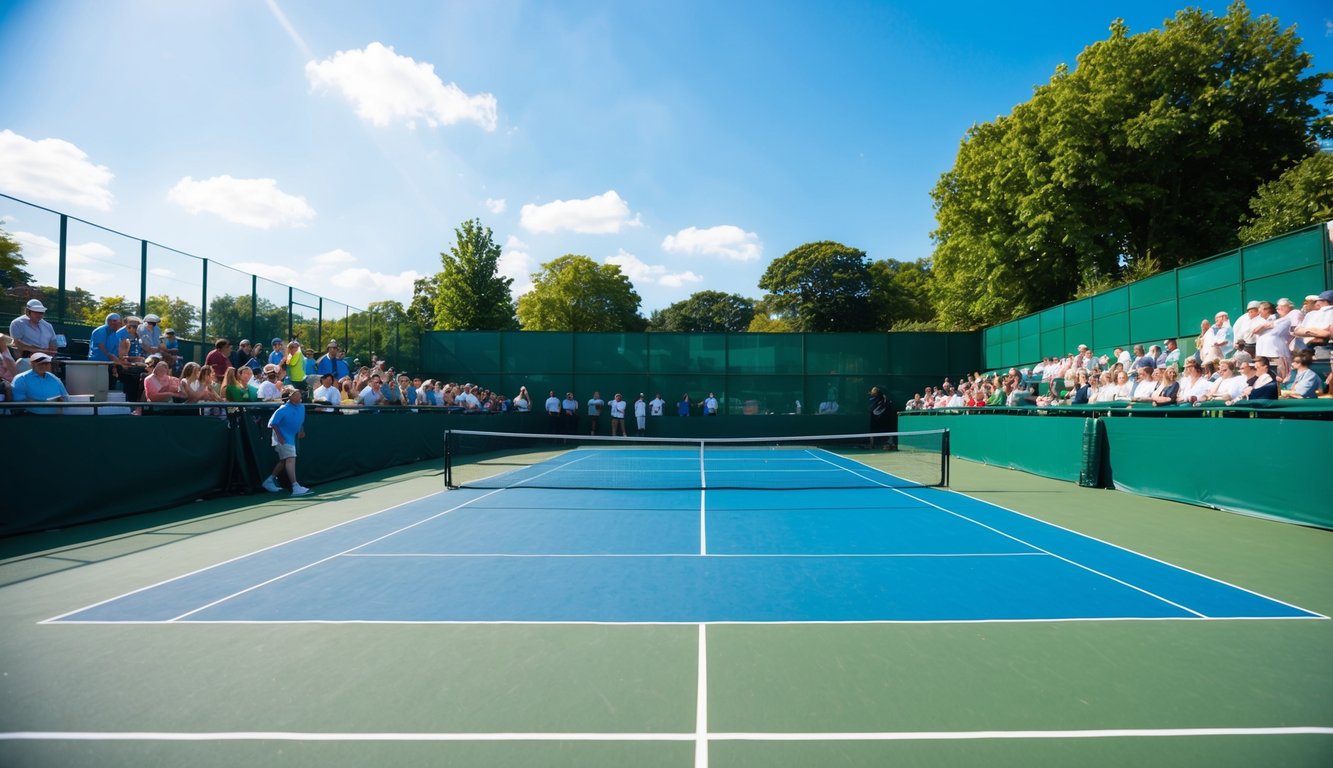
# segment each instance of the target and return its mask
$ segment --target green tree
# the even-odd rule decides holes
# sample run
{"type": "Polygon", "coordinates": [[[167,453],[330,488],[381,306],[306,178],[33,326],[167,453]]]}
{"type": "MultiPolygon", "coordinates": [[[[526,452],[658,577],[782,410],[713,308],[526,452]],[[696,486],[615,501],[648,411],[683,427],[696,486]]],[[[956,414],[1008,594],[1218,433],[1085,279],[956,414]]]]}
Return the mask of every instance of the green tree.
{"type": "Polygon", "coordinates": [[[1309,157],[1287,170],[1277,179],[1261,187],[1249,204],[1250,215],[1244,219],[1238,235],[1242,243],[1247,244],[1271,238],[1308,225],[1333,220],[1333,154],[1320,153],[1309,157]]]}
{"type": "Polygon", "coordinates": [[[935,313],[928,292],[930,273],[929,261],[925,259],[907,262],[886,259],[872,262],[869,266],[871,282],[871,303],[877,315],[877,329],[892,330],[902,324],[910,323],[915,324],[928,323],[934,319],[935,313]]]}
{"type": "Polygon", "coordinates": [[[425,329],[435,329],[436,317],[436,306],[442,272],[414,280],[413,296],[407,311],[413,322],[425,329]]]}
{"type": "Polygon", "coordinates": [[[147,313],[158,314],[162,321],[162,329],[171,328],[177,332],[178,337],[194,338],[198,331],[198,310],[193,303],[185,299],[163,295],[148,296],[147,305],[147,313]]]}
{"type": "Polygon", "coordinates": [[[784,333],[796,330],[790,319],[773,309],[769,301],[762,298],[755,303],[755,314],[745,331],[755,333],[784,333]]]}
{"type": "Polygon", "coordinates": [[[4,231],[0,229],[0,289],[7,289],[30,285],[33,279],[32,275],[24,269],[27,263],[21,252],[21,245],[4,231]]]}
{"type": "Polygon", "coordinates": [[[234,344],[243,338],[251,338],[252,327],[257,338],[251,339],[267,344],[271,338],[286,339],[288,332],[288,314],[286,306],[280,306],[261,296],[254,304],[250,295],[235,296],[224,294],[215,297],[209,302],[207,318],[206,338],[201,341],[210,346],[217,338],[227,338],[234,344]]]}
{"type": "Polygon", "coordinates": [[[835,242],[824,241],[803,245],[774,260],[759,281],[759,287],[769,292],[764,298],[766,308],[789,321],[794,329],[800,331],[861,331],[874,329],[876,322],[871,303],[871,279],[866,253],[835,242]]]}
{"type": "Polygon", "coordinates": [[[541,271],[533,275],[534,288],[518,300],[517,314],[524,330],[562,331],[640,331],[646,329],[646,322],[639,314],[640,298],[630,282],[617,265],[611,264],[600,265],[587,256],[567,254],[542,265],[541,271]]]}
{"type": "Polygon", "coordinates": [[[443,266],[436,285],[435,316],[434,328],[442,330],[516,330],[515,308],[510,292],[512,279],[498,275],[497,266],[502,248],[494,242],[491,229],[483,226],[478,218],[464,222],[456,231],[456,242],[449,252],[441,254],[443,266]]]}
{"type": "Polygon", "coordinates": [[[116,313],[123,317],[137,314],[138,307],[136,302],[132,302],[122,295],[107,295],[100,298],[90,307],[85,309],[83,315],[83,322],[88,325],[97,326],[104,325],[107,314],[116,313]]]}
{"type": "Polygon", "coordinates": [[[958,328],[993,323],[1070,299],[1079,287],[1107,277],[1118,280],[1139,261],[1152,260],[1169,269],[1235,246],[1236,223],[1257,187],[1310,152],[1310,136],[1327,134],[1330,123],[1310,103],[1321,91],[1325,74],[1306,74],[1312,60],[1293,30],[1283,30],[1272,16],[1255,17],[1238,1],[1222,17],[1195,9],[1182,10],[1161,29],[1131,36],[1121,20],[1112,25],[1110,38],[1085,48],[1074,71],[1060,66],[1051,80],[1009,115],[969,130],[954,165],[933,190],[938,225],[930,291],[941,320],[958,328]]]}
{"type": "MultiPolygon", "coordinates": [[[[76,323],[81,322],[92,313],[96,306],[96,297],[89,291],[80,287],[76,287],[65,291],[65,318],[76,323]]],[[[56,317],[57,309],[60,305],[58,288],[53,286],[36,286],[40,299],[49,310],[48,317],[54,319],[61,319],[56,317]]],[[[95,323],[100,326],[104,321],[104,316],[95,323]]]]}
{"type": "Polygon", "coordinates": [[[748,328],[755,315],[755,302],[738,294],[730,294],[718,291],[706,290],[694,293],[686,299],[672,304],[665,309],[654,311],[647,328],[651,331],[692,332],[741,332],[748,328]]]}

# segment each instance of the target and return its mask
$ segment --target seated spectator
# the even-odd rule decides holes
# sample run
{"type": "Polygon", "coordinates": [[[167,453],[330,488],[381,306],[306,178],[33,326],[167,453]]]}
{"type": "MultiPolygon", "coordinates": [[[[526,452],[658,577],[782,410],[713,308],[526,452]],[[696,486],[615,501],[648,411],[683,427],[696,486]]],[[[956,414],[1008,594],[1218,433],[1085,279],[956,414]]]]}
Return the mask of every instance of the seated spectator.
{"type": "Polygon", "coordinates": [[[357,404],[364,406],[377,406],[385,403],[386,398],[382,390],[383,384],[379,374],[372,374],[366,387],[359,392],[356,399],[357,404]]]}
{"type": "Polygon", "coordinates": [[[187,398],[179,379],[171,375],[171,365],[164,360],[156,360],[152,366],[149,375],[144,379],[145,401],[152,403],[178,403],[185,402],[187,398]]]}
{"type": "Polygon", "coordinates": [[[1089,382],[1089,377],[1087,371],[1081,370],[1076,374],[1075,383],[1070,401],[1070,405],[1084,405],[1091,402],[1092,391],[1089,382]]]}
{"type": "Polygon", "coordinates": [[[406,374],[400,374],[398,377],[398,389],[403,405],[417,405],[417,391],[412,383],[412,379],[406,374]]]}
{"type": "Polygon", "coordinates": [[[1115,381],[1115,374],[1110,371],[1103,371],[1099,377],[1099,383],[1096,396],[1093,400],[1094,403],[1101,404],[1115,402],[1117,395],[1117,387],[1115,381]]]}
{"type": "Polygon", "coordinates": [[[1247,400],[1271,400],[1278,399],[1278,384],[1272,376],[1269,359],[1263,356],[1257,356],[1253,364],[1255,373],[1254,378],[1243,391],[1240,399],[1247,400]]]}
{"type": "MultiPolygon", "coordinates": [[[[15,376],[11,388],[12,400],[19,402],[52,402],[57,401],[68,402],[69,396],[64,384],[52,371],[53,357],[46,352],[38,351],[31,354],[29,360],[31,368],[15,376]]],[[[54,415],[60,411],[53,408],[39,408],[31,412],[41,415],[54,415]]]]}
{"type": "Polygon", "coordinates": [[[1180,354],[1177,343],[1175,339],[1167,339],[1163,342],[1165,349],[1161,351],[1157,360],[1157,368],[1179,367],[1181,365],[1180,354]]]}
{"type": "Polygon", "coordinates": [[[180,365],[181,361],[179,353],[179,342],[176,337],[176,332],[172,328],[168,328],[163,331],[162,349],[161,353],[164,361],[168,363],[171,367],[173,372],[177,371],[180,365]]]}
{"type": "Polygon", "coordinates": [[[1219,372],[1219,378],[1215,381],[1206,394],[1206,395],[1197,402],[1235,401],[1240,395],[1246,385],[1246,379],[1235,372],[1235,363],[1230,360],[1219,360],[1217,364],[1219,372]]]}
{"type": "Polygon", "coordinates": [[[1113,391],[1113,395],[1110,401],[1119,402],[1128,402],[1132,401],[1134,393],[1134,386],[1129,380],[1129,374],[1122,368],[1115,373],[1113,391]]]}
{"type": "Polygon", "coordinates": [[[282,400],[282,388],[280,384],[280,369],[277,365],[270,363],[263,368],[262,380],[257,389],[257,394],[260,401],[271,402],[282,400]]]}
{"type": "Polygon", "coordinates": [[[1192,404],[1206,397],[1208,391],[1213,384],[1204,373],[1203,367],[1192,357],[1186,360],[1184,366],[1184,376],[1178,391],[1178,402],[1182,404],[1192,404]]]}
{"type": "Polygon", "coordinates": [[[357,401],[357,396],[360,392],[355,387],[353,380],[349,377],[342,380],[338,384],[340,393],[341,405],[345,406],[350,405],[355,405],[357,401]]]}
{"type": "Polygon", "coordinates": [[[12,338],[6,334],[0,333],[0,394],[7,396],[12,383],[19,372],[16,360],[11,352],[12,338]]]}
{"type": "MultiPolygon", "coordinates": [[[[314,404],[337,405],[341,403],[341,394],[335,384],[333,373],[321,373],[319,379],[319,386],[314,390],[311,402],[314,404]]],[[[332,409],[325,409],[329,413],[332,409]]]]}
{"type": "Polygon", "coordinates": [[[1161,375],[1151,358],[1145,356],[1139,359],[1142,364],[1138,368],[1138,375],[1131,394],[1131,402],[1151,403],[1153,395],[1161,381],[1161,375]]]}
{"type": "Polygon", "coordinates": [[[925,410],[925,405],[921,393],[917,393],[905,404],[905,410],[925,410]]]}
{"type": "Polygon", "coordinates": [[[238,375],[238,368],[232,367],[227,369],[223,377],[222,386],[223,398],[229,402],[249,402],[252,400],[249,388],[241,384],[238,375]]]}
{"type": "Polygon", "coordinates": [[[248,395],[248,402],[258,402],[260,399],[258,395],[258,383],[256,380],[254,369],[247,365],[240,368],[237,373],[237,380],[239,384],[247,389],[248,395]]]}
{"type": "Polygon", "coordinates": [[[1174,367],[1162,369],[1155,369],[1160,372],[1161,380],[1151,396],[1151,402],[1155,406],[1175,405],[1178,401],[1180,386],[1177,373],[1174,367]]]}
{"type": "Polygon", "coordinates": [[[124,318],[124,325],[116,333],[116,342],[118,346],[121,368],[118,374],[128,402],[141,402],[143,398],[143,379],[147,371],[145,364],[146,355],[143,348],[139,330],[141,319],[132,315],[124,318]]]}
{"type": "Polygon", "coordinates": [[[839,403],[835,400],[827,400],[821,402],[819,405],[818,414],[836,414],[839,409],[839,403]]]}
{"type": "Polygon", "coordinates": [[[1294,353],[1292,359],[1292,371],[1289,377],[1288,389],[1282,391],[1280,396],[1285,399],[1289,398],[1298,399],[1310,399],[1318,397],[1319,379],[1310,366],[1313,361],[1313,353],[1308,349],[1301,349],[1294,353]]]}
{"type": "Polygon", "coordinates": [[[1006,405],[1010,407],[1019,407],[1036,405],[1036,396],[1028,387],[1029,385],[1019,381],[1014,387],[1007,400],[1006,405]]]}

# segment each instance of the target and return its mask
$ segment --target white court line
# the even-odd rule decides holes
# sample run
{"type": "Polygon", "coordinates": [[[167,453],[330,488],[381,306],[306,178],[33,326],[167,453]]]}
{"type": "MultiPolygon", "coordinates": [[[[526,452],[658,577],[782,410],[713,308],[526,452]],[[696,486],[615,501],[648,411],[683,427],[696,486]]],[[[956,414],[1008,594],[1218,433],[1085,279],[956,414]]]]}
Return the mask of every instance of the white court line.
{"type": "MultiPolygon", "coordinates": [[[[919,497],[910,495],[901,489],[886,485],[884,486],[890,490],[991,531],[1014,541],[1050,555],[1074,566],[1115,582],[1146,595],[1190,613],[1199,618],[1209,618],[1204,614],[1143,588],[1058,554],[994,527],[919,497]]],[[[868,469],[873,469],[866,464],[868,469]]]]}
{"type": "Polygon", "coordinates": [[[392,510],[440,494],[444,491],[437,491],[339,523],[250,552],[164,580],[79,608],[38,623],[45,624],[59,621],[65,617],[96,608],[111,602],[168,584],[216,568],[307,538],[319,535],[331,530],[379,515],[392,510]]]}
{"type": "Polygon", "coordinates": [[[700,501],[700,542],[699,555],[707,555],[706,518],[706,493],[707,489],[706,476],[706,468],[703,444],[701,441],[699,460],[700,490],[699,489],[700,501]]]}
{"type": "Polygon", "coordinates": [[[708,768],[708,744],[709,740],[707,710],[707,657],[706,624],[699,623],[698,648],[697,694],[695,740],[696,744],[695,757],[695,768],[708,768]]]}
{"type": "Polygon", "coordinates": [[[869,732],[733,732],[697,733],[486,732],[480,733],[436,732],[300,732],[278,731],[220,732],[103,732],[35,731],[0,732],[0,741],[292,741],[315,742],[533,742],[585,741],[610,742],[815,741],[945,741],[968,740],[1142,738],[1171,737],[1333,735],[1333,726],[1293,726],[1289,727],[1226,728],[1180,728],[977,731],[869,732]]]}
{"type": "MultiPolygon", "coordinates": [[[[245,625],[377,625],[443,625],[466,626],[503,625],[538,626],[658,626],[666,627],[693,626],[699,624],[698,620],[658,621],[541,620],[438,620],[420,619],[406,620],[352,619],[342,620],[306,619],[244,620],[76,620],[61,623],[87,625],[205,625],[222,624],[245,625]]],[[[1124,622],[1273,621],[1325,620],[1318,616],[1205,617],[1119,616],[1109,617],[1090,616],[1086,617],[974,619],[937,619],[923,620],[901,619],[847,620],[767,620],[763,621],[721,620],[703,622],[711,626],[748,626],[763,625],[786,626],[838,625],[1021,624],[1029,623],[1124,622]]]]}
{"type": "Polygon", "coordinates": [[[702,557],[743,559],[752,558],[927,558],[1013,557],[1017,556],[1038,557],[1049,557],[1048,553],[1032,551],[1020,552],[996,553],[799,553],[792,554],[778,553],[635,553],[540,554],[506,553],[367,553],[348,552],[344,557],[369,558],[525,558],[531,559],[562,558],[694,558],[702,557]]]}

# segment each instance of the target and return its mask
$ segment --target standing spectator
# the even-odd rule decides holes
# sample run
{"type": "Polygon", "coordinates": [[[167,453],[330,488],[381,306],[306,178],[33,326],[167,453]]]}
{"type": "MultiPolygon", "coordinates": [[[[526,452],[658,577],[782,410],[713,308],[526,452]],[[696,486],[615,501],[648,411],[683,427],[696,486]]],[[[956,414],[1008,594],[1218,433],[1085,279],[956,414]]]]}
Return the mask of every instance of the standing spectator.
{"type": "Polygon", "coordinates": [[[282,340],[275,336],[271,341],[270,347],[271,351],[268,357],[268,363],[275,366],[282,365],[285,355],[282,340]]]}
{"type": "Polygon", "coordinates": [[[276,409],[268,422],[268,426],[272,431],[272,444],[278,457],[278,461],[269,477],[264,481],[263,486],[269,492],[276,493],[281,491],[278,481],[279,477],[285,473],[290,483],[292,496],[301,496],[311,493],[309,489],[298,484],[296,472],[297,440],[304,438],[303,424],[305,416],[300,388],[290,387],[283,394],[284,404],[276,409]]]}
{"type": "Polygon", "coordinates": [[[163,331],[164,335],[162,351],[163,359],[171,368],[174,373],[180,366],[179,345],[174,329],[168,328],[163,331]]]}
{"type": "Polygon", "coordinates": [[[107,367],[107,378],[108,390],[112,387],[119,377],[120,368],[124,364],[119,355],[120,346],[117,335],[122,323],[121,315],[113,312],[106,315],[104,325],[94,329],[91,333],[89,343],[89,360],[110,363],[107,367]]]}
{"type": "Polygon", "coordinates": [[[1172,338],[1164,341],[1165,350],[1157,361],[1157,368],[1180,367],[1180,354],[1176,339],[1172,338]]]}
{"type": "Polygon", "coordinates": [[[140,330],[141,341],[146,357],[150,357],[155,355],[160,357],[162,353],[162,346],[161,331],[158,327],[162,319],[156,314],[150,313],[143,317],[143,325],[140,330]]]}
{"type": "Polygon", "coordinates": [[[719,404],[713,392],[709,392],[702,404],[703,415],[708,416],[717,416],[719,404]]]}
{"type": "MultiPolygon", "coordinates": [[[[602,407],[606,404],[600,395],[600,391],[594,391],[593,396],[587,402],[587,410],[590,420],[590,435],[597,435],[598,423],[602,407]]],[[[613,429],[612,434],[614,437],[614,421],[612,427],[613,429]]]]}
{"type": "Polygon", "coordinates": [[[1248,302],[1245,314],[1237,318],[1232,327],[1236,351],[1243,351],[1251,355],[1255,355],[1256,343],[1256,337],[1254,328],[1259,322],[1260,301],[1255,300],[1248,302]]]}
{"type": "Polygon", "coordinates": [[[254,354],[252,343],[249,339],[242,339],[234,350],[230,354],[231,367],[236,368],[246,367],[254,354]]]}
{"type": "Polygon", "coordinates": [[[515,411],[523,413],[529,412],[531,408],[531,398],[525,386],[520,386],[519,393],[514,397],[512,402],[515,411]]]}
{"type": "Polygon", "coordinates": [[[690,415],[691,402],[688,393],[684,393],[681,400],[677,403],[678,416],[687,417],[690,415]]]}
{"type": "Polygon", "coordinates": [[[1211,362],[1228,358],[1235,349],[1233,329],[1230,324],[1228,314],[1224,311],[1220,311],[1215,316],[1214,322],[1204,334],[1203,344],[1201,346],[1202,362],[1211,362]]]}
{"type": "Polygon", "coordinates": [[[545,404],[545,411],[548,417],[548,432],[552,434],[557,434],[562,431],[561,426],[561,401],[556,395],[554,390],[551,390],[545,404]]]}
{"type": "Polygon", "coordinates": [[[213,369],[214,374],[219,381],[224,377],[227,369],[231,367],[230,353],[231,345],[228,339],[220,338],[215,341],[215,349],[209,352],[205,359],[205,365],[213,369]]]}
{"type": "MultiPolygon", "coordinates": [[[[15,376],[12,386],[12,400],[20,402],[69,401],[69,395],[63,383],[52,371],[52,362],[54,358],[46,352],[40,351],[31,354],[29,359],[30,369],[15,376]]],[[[34,409],[35,413],[42,415],[52,415],[59,412],[53,408],[34,409]]]]}
{"type": "Polygon", "coordinates": [[[561,403],[561,407],[564,424],[564,432],[567,434],[578,434],[578,402],[574,397],[573,392],[568,392],[561,403]]]}
{"type": "Polygon", "coordinates": [[[644,399],[644,393],[640,393],[634,405],[634,411],[637,427],[637,436],[642,437],[646,434],[646,425],[647,405],[644,399]]]}
{"type": "Polygon", "coordinates": [[[325,374],[331,374],[336,382],[349,375],[349,368],[343,352],[340,348],[336,340],[329,342],[326,346],[326,353],[318,361],[316,367],[316,373],[322,377],[325,374]]]}
{"type": "Polygon", "coordinates": [[[659,392],[649,404],[650,410],[650,416],[659,417],[663,415],[665,406],[665,402],[659,392]]]}
{"type": "Polygon", "coordinates": [[[1285,378],[1290,368],[1293,335],[1291,335],[1300,314],[1294,311],[1290,299],[1281,298],[1276,306],[1268,301],[1260,301],[1259,318],[1253,329],[1256,337],[1256,356],[1268,357],[1276,366],[1279,379],[1285,378]]]}
{"type": "Polygon", "coordinates": [[[141,402],[143,395],[143,378],[147,372],[142,342],[139,334],[140,318],[133,316],[125,317],[124,325],[116,334],[119,354],[123,367],[119,374],[122,388],[125,393],[127,402],[141,402]]]}
{"type": "Polygon", "coordinates": [[[18,352],[20,358],[28,358],[36,352],[44,352],[53,359],[57,351],[57,343],[56,334],[52,325],[44,319],[46,308],[38,299],[32,299],[26,303],[24,313],[10,322],[9,335],[13,340],[12,345],[18,352]]]}
{"type": "Polygon", "coordinates": [[[283,360],[291,385],[304,393],[306,389],[306,379],[307,373],[305,364],[306,360],[300,342],[294,340],[287,344],[286,354],[283,360]]]}
{"type": "Polygon", "coordinates": [[[1323,292],[1316,297],[1314,309],[1306,313],[1301,325],[1292,332],[1294,336],[1304,341],[1308,349],[1314,351],[1314,360],[1328,360],[1333,349],[1329,342],[1333,340],[1333,290],[1323,292]]]}
{"type": "Polygon", "coordinates": [[[627,404],[623,399],[621,393],[616,393],[609,406],[611,425],[611,437],[617,436],[617,429],[622,437],[627,437],[625,426],[625,417],[627,404]]]}

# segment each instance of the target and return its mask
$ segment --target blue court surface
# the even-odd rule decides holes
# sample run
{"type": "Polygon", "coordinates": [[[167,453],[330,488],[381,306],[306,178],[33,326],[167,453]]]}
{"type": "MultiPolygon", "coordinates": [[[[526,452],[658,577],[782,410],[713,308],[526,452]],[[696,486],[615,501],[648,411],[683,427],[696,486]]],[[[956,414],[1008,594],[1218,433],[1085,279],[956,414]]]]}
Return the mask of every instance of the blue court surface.
{"type": "MultiPolygon", "coordinates": [[[[837,465],[869,482],[862,487],[791,488],[792,463],[781,464],[778,490],[579,490],[523,486],[441,492],[51,619],[63,623],[233,622],[692,623],[913,622],[1326,618],[1314,613],[946,489],[898,487],[893,478],[841,457],[813,457],[820,472],[837,465]]],[[[576,463],[565,456],[542,474],[576,463]]],[[[758,463],[749,471],[758,476],[771,469],[758,463]]]]}

